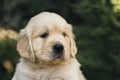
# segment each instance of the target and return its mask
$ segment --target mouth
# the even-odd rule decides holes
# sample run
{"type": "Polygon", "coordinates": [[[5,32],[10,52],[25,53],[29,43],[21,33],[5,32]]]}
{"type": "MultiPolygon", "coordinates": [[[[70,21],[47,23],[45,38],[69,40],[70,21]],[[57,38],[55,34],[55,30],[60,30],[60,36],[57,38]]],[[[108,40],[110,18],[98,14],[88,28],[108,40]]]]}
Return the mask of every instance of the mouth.
{"type": "Polygon", "coordinates": [[[53,61],[58,60],[63,60],[64,58],[64,53],[54,53],[53,61]]]}
{"type": "Polygon", "coordinates": [[[59,53],[49,52],[50,53],[47,52],[45,56],[44,54],[44,58],[40,59],[41,60],[46,64],[48,65],[59,64],[63,63],[65,60],[65,55],[63,51],[63,53],[59,53]]]}

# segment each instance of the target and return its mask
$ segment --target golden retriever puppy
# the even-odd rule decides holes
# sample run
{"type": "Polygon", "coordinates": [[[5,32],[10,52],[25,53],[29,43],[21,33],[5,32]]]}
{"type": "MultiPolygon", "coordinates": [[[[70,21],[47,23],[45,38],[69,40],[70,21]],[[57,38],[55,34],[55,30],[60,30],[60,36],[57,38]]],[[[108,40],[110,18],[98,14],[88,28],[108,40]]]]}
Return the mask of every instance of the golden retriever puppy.
{"type": "Polygon", "coordinates": [[[76,59],[75,56],[77,52],[77,50],[76,45],[74,40],[74,36],[72,32],[72,28],[70,24],[69,24],[60,16],[54,13],[48,12],[43,12],[39,14],[32,18],[24,29],[22,29],[19,35],[19,41],[18,39],[17,49],[19,53],[21,56],[20,62],[18,64],[13,78],[11,79],[14,80],[85,80],[85,79],[81,71],[80,69],[79,71],[80,65],[76,59]]]}

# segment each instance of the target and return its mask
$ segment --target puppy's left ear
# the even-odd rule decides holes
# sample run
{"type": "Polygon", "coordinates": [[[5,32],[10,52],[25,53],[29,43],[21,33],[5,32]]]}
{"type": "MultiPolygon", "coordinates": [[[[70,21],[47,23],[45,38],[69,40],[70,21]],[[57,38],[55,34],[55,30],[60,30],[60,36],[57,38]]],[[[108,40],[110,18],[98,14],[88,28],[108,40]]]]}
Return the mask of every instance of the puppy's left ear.
{"type": "Polygon", "coordinates": [[[72,25],[69,24],[70,29],[71,28],[69,37],[70,41],[70,49],[71,57],[74,57],[77,53],[77,49],[76,44],[74,39],[74,35],[72,29],[72,25]]]}

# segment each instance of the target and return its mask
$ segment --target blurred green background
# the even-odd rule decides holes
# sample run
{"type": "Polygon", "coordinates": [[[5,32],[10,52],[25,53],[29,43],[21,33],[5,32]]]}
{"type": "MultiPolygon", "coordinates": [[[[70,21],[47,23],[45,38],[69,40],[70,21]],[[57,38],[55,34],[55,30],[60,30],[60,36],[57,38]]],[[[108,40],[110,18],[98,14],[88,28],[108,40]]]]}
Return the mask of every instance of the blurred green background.
{"type": "Polygon", "coordinates": [[[20,29],[25,27],[30,18],[35,15],[41,12],[45,11],[49,11],[57,13],[62,16],[70,23],[73,25],[74,32],[76,37],[76,41],[78,49],[78,55],[76,56],[82,65],[82,70],[87,80],[120,80],[120,0],[0,0],[0,80],[10,80],[14,73],[15,68],[20,56],[16,50],[17,36],[20,29]]]}

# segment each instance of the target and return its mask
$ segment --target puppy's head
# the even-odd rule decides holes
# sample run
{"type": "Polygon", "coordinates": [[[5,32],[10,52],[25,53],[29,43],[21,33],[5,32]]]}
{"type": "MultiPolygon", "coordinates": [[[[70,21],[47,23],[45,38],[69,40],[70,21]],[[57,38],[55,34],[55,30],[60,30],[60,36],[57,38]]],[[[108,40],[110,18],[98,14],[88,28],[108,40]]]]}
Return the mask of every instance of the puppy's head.
{"type": "Polygon", "coordinates": [[[54,13],[44,12],[43,12],[32,18],[31,19],[25,29],[21,30],[20,34],[19,35],[20,37],[17,45],[17,49],[21,56],[25,58],[30,60],[30,61],[34,62],[36,61],[40,63],[53,64],[59,64],[68,60],[74,57],[77,52],[77,50],[76,45],[74,40],[74,36],[72,32],[72,28],[70,24],[69,24],[60,16],[54,13]]]}

